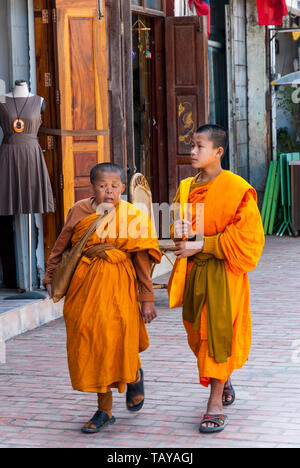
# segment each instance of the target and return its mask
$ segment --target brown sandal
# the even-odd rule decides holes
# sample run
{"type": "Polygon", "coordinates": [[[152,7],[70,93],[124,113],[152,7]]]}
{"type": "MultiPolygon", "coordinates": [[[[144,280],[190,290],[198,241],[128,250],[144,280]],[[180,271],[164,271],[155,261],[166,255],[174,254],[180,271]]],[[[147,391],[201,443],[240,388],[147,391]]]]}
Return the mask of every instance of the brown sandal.
{"type": "Polygon", "coordinates": [[[134,404],[134,398],[142,394],[145,398],[144,381],[144,375],[143,370],[144,369],[140,368],[140,380],[136,383],[131,384],[127,384],[126,400],[127,408],[129,411],[133,412],[137,412],[141,410],[144,404],[145,399],[142,400],[139,404],[135,405],[134,404]]]}
{"type": "Polygon", "coordinates": [[[213,433],[220,432],[224,430],[228,422],[228,417],[222,414],[216,415],[205,414],[202,420],[201,421],[199,429],[200,433],[213,433]],[[212,423],[216,426],[212,427],[206,427],[203,425],[208,423],[212,423]]]}
{"type": "Polygon", "coordinates": [[[116,420],[115,417],[109,418],[108,414],[103,411],[98,410],[94,415],[92,419],[82,427],[81,432],[88,434],[100,432],[103,428],[107,426],[107,425],[114,424],[116,420]]]}
{"type": "Polygon", "coordinates": [[[229,406],[233,404],[235,400],[235,391],[230,378],[226,381],[223,392],[224,401],[223,402],[223,406],[229,406]],[[231,400],[229,401],[225,400],[227,399],[225,398],[229,396],[231,396],[231,400]]]}

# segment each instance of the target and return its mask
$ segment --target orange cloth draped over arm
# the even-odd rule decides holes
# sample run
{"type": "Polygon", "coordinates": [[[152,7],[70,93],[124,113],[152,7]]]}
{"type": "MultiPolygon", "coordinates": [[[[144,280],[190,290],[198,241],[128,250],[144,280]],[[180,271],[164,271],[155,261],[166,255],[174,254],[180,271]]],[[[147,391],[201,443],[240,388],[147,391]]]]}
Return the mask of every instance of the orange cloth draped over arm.
{"type": "Polygon", "coordinates": [[[256,268],[258,262],[261,256],[265,239],[261,220],[261,216],[257,206],[255,190],[251,189],[245,195],[239,207],[232,224],[228,225],[220,237],[220,243],[229,269],[237,275],[249,272],[256,268]]]}

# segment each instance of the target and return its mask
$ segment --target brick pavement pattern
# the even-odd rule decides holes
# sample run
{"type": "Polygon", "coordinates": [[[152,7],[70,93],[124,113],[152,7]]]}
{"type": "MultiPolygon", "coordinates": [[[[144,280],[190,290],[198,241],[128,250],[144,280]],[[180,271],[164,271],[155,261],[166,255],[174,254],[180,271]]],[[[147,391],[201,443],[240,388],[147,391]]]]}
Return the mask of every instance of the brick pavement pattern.
{"type": "Polygon", "coordinates": [[[102,433],[90,436],[81,434],[80,428],[92,415],[96,409],[96,396],[73,391],[70,385],[66,358],[64,321],[60,319],[33,331],[19,336],[7,342],[7,364],[0,366],[0,448],[21,447],[70,447],[105,447],[109,448],[134,447],[166,448],[209,447],[300,447],[300,238],[267,238],[263,257],[256,271],[250,274],[252,293],[253,345],[249,360],[244,369],[234,372],[233,381],[237,395],[236,403],[224,411],[229,417],[229,424],[223,433],[202,436],[198,431],[200,419],[206,408],[208,390],[199,385],[195,358],[188,347],[181,319],[181,309],[169,311],[166,291],[157,291],[157,304],[160,316],[149,328],[151,346],[142,356],[146,379],[146,402],[143,410],[136,415],[129,413],[125,406],[125,396],[114,393],[116,424],[105,429],[102,433]]]}

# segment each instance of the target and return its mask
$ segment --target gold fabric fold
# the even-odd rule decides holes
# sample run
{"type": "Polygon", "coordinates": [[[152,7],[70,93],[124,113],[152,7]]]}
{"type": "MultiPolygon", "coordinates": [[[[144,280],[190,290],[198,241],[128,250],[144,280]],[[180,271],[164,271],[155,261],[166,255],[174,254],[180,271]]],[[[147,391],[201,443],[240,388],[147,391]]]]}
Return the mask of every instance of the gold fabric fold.
{"type": "Polygon", "coordinates": [[[89,258],[100,257],[98,258],[106,259],[107,257],[106,250],[110,250],[115,249],[115,246],[112,244],[96,244],[85,251],[83,255],[89,258]]]}
{"type": "Polygon", "coordinates": [[[85,251],[83,255],[88,258],[91,259],[98,257],[105,260],[112,259],[109,257],[111,257],[109,253],[106,253],[113,250],[114,250],[115,255],[113,255],[114,262],[117,263],[119,259],[120,263],[121,262],[131,257],[129,253],[124,251],[120,249],[116,249],[116,246],[112,244],[105,243],[103,244],[97,244],[89,248],[85,251]]]}
{"type": "Polygon", "coordinates": [[[216,363],[223,363],[227,361],[228,357],[232,356],[233,330],[231,302],[228,281],[224,261],[216,258],[211,254],[198,253],[193,257],[194,265],[188,278],[185,290],[183,302],[183,319],[187,322],[194,323],[193,329],[198,330],[200,326],[201,312],[206,302],[207,305],[207,325],[209,356],[214,358],[216,363]]]}

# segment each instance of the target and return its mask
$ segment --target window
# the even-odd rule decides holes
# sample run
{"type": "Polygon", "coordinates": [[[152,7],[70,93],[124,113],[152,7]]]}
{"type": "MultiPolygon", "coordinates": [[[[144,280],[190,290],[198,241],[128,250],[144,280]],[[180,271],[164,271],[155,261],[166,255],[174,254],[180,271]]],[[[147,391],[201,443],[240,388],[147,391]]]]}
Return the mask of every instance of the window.
{"type": "Polygon", "coordinates": [[[162,0],[146,0],[145,3],[145,7],[148,8],[159,10],[163,10],[162,0]]]}
{"type": "Polygon", "coordinates": [[[163,0],[131,0],[131,3],[134,10],[134,6],[138,7],[140,9],[146,9],[157,10],[161,12],[163,12],[165,9],[165,1],[163,0]]]}

